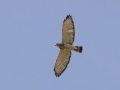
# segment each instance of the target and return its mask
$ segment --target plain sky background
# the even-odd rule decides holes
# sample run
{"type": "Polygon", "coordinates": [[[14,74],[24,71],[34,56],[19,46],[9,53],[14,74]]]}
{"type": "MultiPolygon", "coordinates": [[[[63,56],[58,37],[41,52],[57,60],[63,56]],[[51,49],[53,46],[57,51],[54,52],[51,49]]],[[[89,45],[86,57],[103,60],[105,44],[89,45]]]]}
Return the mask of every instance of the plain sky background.
{"type": "Polygon", "coordinates": [[[0,90],[120,90],[120,0],[0,0],[0,90]],[[54,46],[57,43],[61,42],[62,34],[61,29],[62,31],[62,24],[64,20],[68,14],[72,15],[75,25],[75,29],[76,33],[75,40],[73,45],[78,45],[83,46],[83,52],[82,54],[72,51],[72,55],[71,60],[67,68],[63,74],[59,78],[55,76],[53,71],[55,63],[57,57],[59,52],[58,48],[54,46]]]}

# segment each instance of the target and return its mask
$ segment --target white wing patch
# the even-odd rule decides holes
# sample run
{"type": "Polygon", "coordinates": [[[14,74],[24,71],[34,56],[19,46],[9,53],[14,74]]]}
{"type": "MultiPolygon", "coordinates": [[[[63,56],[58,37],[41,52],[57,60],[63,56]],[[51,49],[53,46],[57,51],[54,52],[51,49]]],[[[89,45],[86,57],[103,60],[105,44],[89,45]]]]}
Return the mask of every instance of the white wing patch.
{"type": "Polygon", "coordinates": [[[68,32],[73,32],[73,29],[69,29],[71,30],[65,31],[68,32]]]}

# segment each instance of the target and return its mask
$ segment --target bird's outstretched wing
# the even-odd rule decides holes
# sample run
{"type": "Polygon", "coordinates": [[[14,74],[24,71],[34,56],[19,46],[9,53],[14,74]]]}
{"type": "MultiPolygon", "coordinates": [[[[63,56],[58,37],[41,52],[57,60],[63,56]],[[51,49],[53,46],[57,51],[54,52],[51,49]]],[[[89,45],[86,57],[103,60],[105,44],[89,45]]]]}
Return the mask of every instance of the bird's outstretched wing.
{"type": "Polygon", "coordinates": [[[65,20],[64,18],[62,29],[62,43],[71,44],[72,45],[74,41],[75,33],[75,28],[73,20],[71,15],[67,15],[66,18],[65,20]]]}
{"type": "Polygon", "coordinates": [[[71,51],[64,49],[65,50],[60,50],[59,54],[54,67],[54,70],[56,77],[59,77],[64,71],[67,67],[68,64],[70,60],[71,55],[71,51]]]}

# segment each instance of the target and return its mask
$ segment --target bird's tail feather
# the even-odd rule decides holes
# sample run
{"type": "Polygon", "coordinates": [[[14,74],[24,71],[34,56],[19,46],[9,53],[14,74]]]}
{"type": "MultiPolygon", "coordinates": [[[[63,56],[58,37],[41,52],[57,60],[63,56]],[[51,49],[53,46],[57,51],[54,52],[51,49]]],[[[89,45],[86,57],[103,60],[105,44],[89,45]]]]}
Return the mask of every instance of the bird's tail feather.
{"type": "Polygon", "coordinates": [[[74,51],[81,53],[82,53],[83,47],[81,46],[73,46],[75,47],[74,51]]]}

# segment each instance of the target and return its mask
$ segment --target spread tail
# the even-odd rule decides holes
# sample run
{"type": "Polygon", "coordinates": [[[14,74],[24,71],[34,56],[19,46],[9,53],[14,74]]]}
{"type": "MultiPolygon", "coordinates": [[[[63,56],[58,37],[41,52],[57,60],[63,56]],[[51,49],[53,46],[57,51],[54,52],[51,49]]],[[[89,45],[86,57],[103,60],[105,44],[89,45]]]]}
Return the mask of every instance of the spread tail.
{"type": "Polygon", "coordinates": [[[81,53],[82,53],[83,47],[81,46],[73,46],[75,47],[74,51],[81,53]]]}

